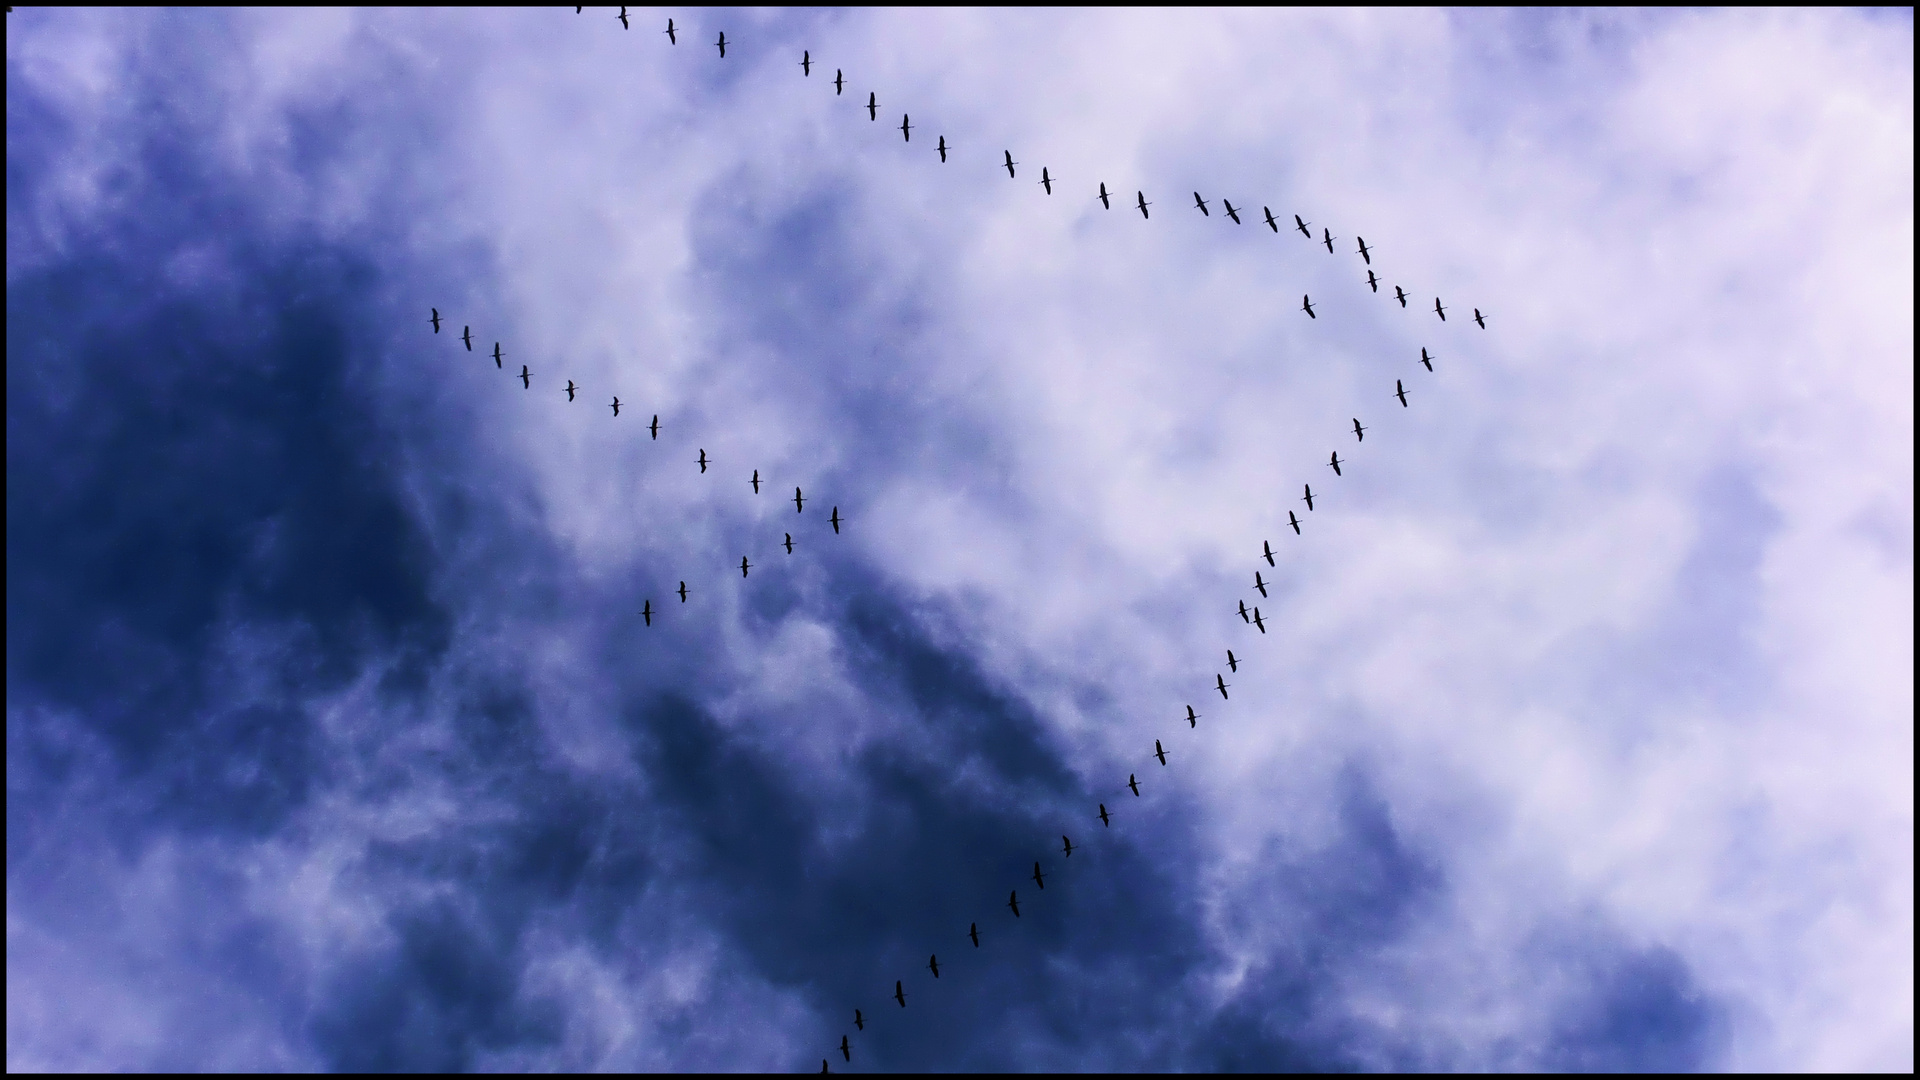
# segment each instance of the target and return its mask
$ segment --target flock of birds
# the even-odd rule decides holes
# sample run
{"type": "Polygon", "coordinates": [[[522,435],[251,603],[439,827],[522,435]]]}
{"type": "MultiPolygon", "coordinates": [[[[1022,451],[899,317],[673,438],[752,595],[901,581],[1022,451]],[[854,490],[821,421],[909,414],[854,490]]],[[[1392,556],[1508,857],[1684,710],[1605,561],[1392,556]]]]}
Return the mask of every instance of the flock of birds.
{"type": "MultiPolygon", "coordinates": [[[[1269,584],[1257,562],[1264,561],[1268,570],[1278,566],[1272,540],[1263,540],[1252,577],[1252,590],[1264,599],[1269,597],[1269,584]]],[[[1232,700],[1224,674],[1236,672],[1245,661],[1228,648],[1225,658],[1225,672],[1217,671],[1209,691],[1218,693],[1223,702],[1232,700]]],[[[1312,235],[1311,223],[1294,213],[1292,229],[1334,255],[1336,236],[1325,226],[1318,240],[1312,235]]],[[[1373,248],[1357,235],[1355,253],[1362,259],[1368,288],[1377,295],[1382,284],[1372,265],[1373,248]]],[[[1266,619],[1257,602],[1250,607],[1243,596],[1236,612],[1246,625],[1266,635],[1266,619]]],[[[1035,859],[1029,879],[1037,892],[1045,890],[1049,872],[1043,859],[1035,859]]],[[[1110,829],[1116,814],[1102,802],[1096,802],[1096,811],[1088,817],[1110,829]]],[[[1226,218],[1239,225],[1246,206],[1237,207],[1222,197],[1217,202],[1226,218]]],[[[1003,905],[1011,918],[1021,918],[1022,901],[1015,886],[1003,905]]],[[[906,1008],[909,996],[904,979],[897,979],[890,998],[901,1008],[906,1008]]],[[[956,149],[941,134],[933,148],[943,164],[956,149]]],[[[1156,738],[1150,759],[1165,767],[1170,756],[1161,739],[1156,738]]],[[[1037,183],[1049,197],[1058,181],[1044,165],[1037,183]]],[[[1060,836],[1059,858],[1069,860],[1077,848],[1069,833],[1060,836]]],[[[1210,219],[1213,204],[1197,191],[1193,193],[1194,209],[1210,219]]],[[[975,949],[983,947],[980,923],[974,921],[964,936],[975,949]]],[[[803,78],[810,78],[815,65],[809,50],[803,50],[798,62],[803,78]]],[[[1105,209],[1112,209],[1114,193],[1101,181],[1095,196],[1105,209]]],[[[941,964],[937,952],[930,952],[926,966],[929,979],[941,978],[941,964]]],[[[864,108],[872,122],[879,120],[877,91],[870,91],[864,108]]],[[[1006,150],[1000,165],[1011,179],[1017,178],[1018,161],[1006,150]]],[[[1398,377],[1391,398],[1407,409],[1409,391],[1398,377]]],[[[1277,235],[1283,223],[1267,206],[1261,206],[1264,222],[1277,235]]],[[[1357,445],[1363,443],[1368,428],[1356,417],[1351,419],[1351,432],[1357,445]]],[[[1326,463],[1336,477],[1343,477],[1343,461],[1336,447],[1326,463]]],[[[1139,189],[1133,205],[1146,220],[1153,205],[1139,189]]],[[[657,610],[648,596],[638,613],[650,628],[657,610]]],[[[1311,515],[1316,497],[1309,482],[1304,484],[1300,500],[1311,515]]],[[[853,1046],[850,1036],[844,1033],[836,1050],[850,1064],[853,1046]]],[[[670,17],[662,34],[676,47],[681,29],[670,17]]],[[[1123,789],[1140,798],[1141,785],[1137,772],[1130,772],[1123,789]]],[[[847,83],[843,70],[836,69],[832,84],[836,97],[844,95],[847,83]]],[[[852,1017],[855,1030],[863,1033],[871,1019],[857,1006],[852,1017]]],[[[704,474],[714,462],[701,447],[692,462],[704,474]]],[[[576,401],[583,388],[569,378],[562,389],[569,402],[576,401]]],[[[1194,731],[1203,715],[1188,703],[1183,718],[1194,731]]],[[[807,498],[797,485],[791,499],[797,515],[803,513],[807,498]]],[[[1290,508],[1285,525],[1301,536],[1303,520],[1290,508]]],[[[656,441],[663,426],[657,413],[643,429],[656,441]]],[[[909,114],[903,113],[899,131],[908,143],[914,129],[909,114]]],[[[720,58],[725,59],[729,42],[723,30],[713,43],[720,58]]],[[[1405,310],[1411,297],[1400,285],[1394,285],[1393,298],[1405,310]]],[[[1435,356],[1422,346],[1418,362],[1431,374],[1435,356]]],[[[844,520],[835,505],[827,520],[836,536],[844,520]]],[[[517,377],[530,392],[534,374],[525,363],[517,377]]],[[[1301,309],[1311,319],[1318,319],[1310,295],[1303,294],[1301,309]]],[[[472,327],[463,325],[460,339],[469,353],[473,350],[472,327]]],[[[682,604],[689,602],[690,588],[684,579],[674,591],[682,604]]],[[[498,369],[504,370],[504,352],[496,341],[491,356],[498,369]]],[[[441,332],[443,319],[435,307],[428,318],[436,335],[441,332]]],[[[741,556],[738,568],[744,579],[754,566],[747,554],[741,556]]],[[[758,495],[764,482],[756,468],[747,482],[758,495]]],[[[614,419],[620,416],[623,402],[614,394],[608,404],[614,419]]],[[[791,555],[796,545],[790,530],[778,545],[791,555]]],[[[1432,311],[1444,323],[1448,311],[1437,296],[1432,311]]],[[[617,17],[623,28],[631,29],[631,16],[622,6],[617,17]]],[[[1484,331],[1486,316],[1475,307],[1472,320],[1484,331]]],[[[829,1071],[830,1059],[822,1059],[821,1072],[829,1071]]]]}

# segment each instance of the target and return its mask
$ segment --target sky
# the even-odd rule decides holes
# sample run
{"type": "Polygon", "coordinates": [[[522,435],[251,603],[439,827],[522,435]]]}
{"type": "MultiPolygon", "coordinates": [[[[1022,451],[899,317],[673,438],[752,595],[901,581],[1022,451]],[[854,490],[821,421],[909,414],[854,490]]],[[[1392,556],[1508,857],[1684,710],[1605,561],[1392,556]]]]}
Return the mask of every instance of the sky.
{"type": "Polygon", "coordinates": [[[1909,1070],[1913,1069],[1913,26],[1911,12],[879,11],[573,10],[185,11],[20,10],[7,15],[7,1065],[10,1070],[974,1070],[1909,1070]]]}

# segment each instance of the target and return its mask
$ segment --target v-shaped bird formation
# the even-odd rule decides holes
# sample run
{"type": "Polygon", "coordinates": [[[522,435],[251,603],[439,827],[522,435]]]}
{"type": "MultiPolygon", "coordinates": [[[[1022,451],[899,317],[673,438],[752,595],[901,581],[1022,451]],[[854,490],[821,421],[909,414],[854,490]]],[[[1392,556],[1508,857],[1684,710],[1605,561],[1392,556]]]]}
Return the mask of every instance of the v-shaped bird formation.
{"type": "MultiPolygon", "coordinates": [[[[1103,798],[1115,798],[1117,807],[1126,805],[1126,800],[1144,797],[1138,771],[1129,773],[1124,784],[1116,783],[1106,790],[1089,792],[1095,808],[1087,820],[1099,822],[1102,831],[1111,829],[1121,814],[1109,809],[1103,798]]],[[[1293,229],[1283,229],[1284,220],[1268,206],[1262,204],[1259,224],[1265,224],[1276,238],[1295,231],[1312,245],[1323,247],[1329,255],[1337,255],[1334,241],[1341,239],[1323,224],[1319,238],[1314,237],[1312,223],[1299,214],[1291,214],[1293,229]]],[[[1076,844],[1070,832],[1059,834],[1061,867],[1049,870],[1044,859],[1034,859],[1029,880],[1034,890],[1024,902],[1029,905],[1038,901],[1038,894],[1047,892],[1049,876],[1057,879],[1066,862],[1084,844],[1076,844]]],[[[1218,221],[1235,226],[1243,226],[1242,211],[1251,214],[1251,201],[1236,206],[1225,195],[1210,199],[1199,191],[1192,191],[1192,210],[1209,223],[1216,220],[1212,210],[1216,203],[1221,212],[1218,221]]],[[[798,517],[790,520],[806,523],[828,536],[838,536],[847,520],[835,504],[823,520],[817,512],[809,518],[804,509],[810,500],[802,485],[795,485],[790,500],[798,517]]],[[[1362,260],[1354,284],[1366,286],[1368,296],[1379,295],[1382,281],[1374,269],[1371,256],[1381,249],[1356,235],[1353,255],[1362,260]]],[[[1251,661],[1226,650],[1224,671],[1214,671],[1212,684],[1198,683],[1201,692],[1218,692],[1224,709],[1235,706],[1225,674],[1236,674],[1251,661]]],[[[1270,584],[1258,566],[1262,561],[1268,569],[1277,568],[1279,555],[1271,539],[1262,539],[1255,561],[1252,589],[1260,599],[1271,599],[1270,584]]],[[[932,144],[922,141],[929,164],[946,165],[960,162],[960,146],[950,142],[944,133],[936,133],[932,144]]],[[[714,561],[703,569],[711,577],[730,565],[747,580],[754,569],[765,567],[751,561],[751,552],[739,553],[737,564],[731,564],[734,552],[715,552],[714,561]]],[[[652,596],[641,596],[634,612],[640,619],[639,633],[655,627],[656,618],[664,620],[670,606],[656,605],[652,596]]],[[[1236,613],[1250,630],[1266,636],[1268,619],[1257,602],[1249,606],[1245,596],[1238,600],[1236,613]]],[[[980,162],[995,171],[1004,170],[1008,179],[1018,179],[1021,163],[1008,148],[1001,148],[997,161],[989,155],[980,162]]],[[[1068,180],[1051,172],[1051,165],[1042,163],[1034,186],[1040,189],[1042,198],[1052,197],[1068,180]]],[[[1154,738],[1152,752],[1141,751],[1140,765],[1150,760],[1165,769],[1180,752],[1168,749],[1164,738],[1154,738]]],[[[974,949],[986,948],[992,939],[992,931],[982,932],[980,920],[973,920],[962,934],[956,927],[955,940],[966,939],[974,949]]],[[[553,375],[549,393],[565,393],[567,402],[578,402],[591,388],[553,375]]],[[[1103,210],[1114,210],[1113,195],[1123,195],[1123,188],[1110,189],[1106,179],[1094,180],[1088,199],[1097,200],[1103,210]]],[[[1331,469],[1337,482],[1345,478],[1348,470],[1359,466],[1354,457],[1342,458],[1336,445],[1323,465],[1331,469]]],[[[602,388],[610,414],[594,414],[606,422],[632,422],[622,420],[622,400],[614,388],[602,388]]],[[[717,31],[712,42],[714,62],[727,61],[730,43],[738,51],[752,46],[729,40],[724,31],[717,31]]],[[[710,456],[704,446],[694,446],[696,453],[684,459],[704,476],[722,463],[710,456]]],[[[663,422],[659,413],[640,413],[651,418],[638,429],[647,433],[648,442],[660,442],[662,430],[671,430],[672,422],[663,422]]],[[[1184,705],[1184,715],[1175,714],[1167,720],[1175,731],[1180,720],[1188,722],[1190,735],[1198,732],[1198,721],[1204,716],[1190,703],[1184,705]]],[[[1324,491],[1317,496],[1309,483],[1303,483],[1299,499],[1309,516],[1317,512],[1316,502],[1326,502],[1330,496],[1324,491]]],[[[1380,401],[1395,400],[1404,408],[1411,408],[1404,377],[1396,377],[1392,394],[1381,388],[1380,401]]],[[[705,590],[689,586],[689,579],[681,579],[669,595],[677,596],[678,606],[688,605],[705,590]]],[[[794,531],[782,528],[778,542],[767,536],[770,547],[783,549],[788,556],[807,541],[796,541],[794,531]]],[[[763,478],[759,468],[751,468],[748,476],[738,481],[757,497],[772,481],[763,478]]],[[[1006,920],[1023,918],[1019,886],[1010,889],[1004,904],[1006,920]]],[[[860,108],[871,122],[878,122],[882,106],[876,90],[870,90],[860,108]]],[[[813,68],[821,63],[812,58],[810,49],[802,49],[796,63],[802,80],[811,80],[813,68]]],[[[533,392],[536,374],[544,380],[550,376],[532,371],[530,361],[512,378],[520,381],[524,392],[533,392]]],[[[824,81],[836,98],[844,97],[848,81],[844,69],[835,68],[833,79],[824,81]]],[[[1144,189],[1137,189],[1132,208],[1138,210],[1142,221],[1154,221],[1149,208],[1156,204],[1146,198],[1144,189]]],[[[1359,453],[1369,427],[1353,416],[1350,431],[1354,441],[1349,453],[1359,453]]],[[[912,131],[926,126],[911,122],[911,111],[902,111],[898,129],[904,143],[912,144],[912,131]]],[[[887,996],[901,1009],[907,1008],[910,996],[901,977],[887,996]]],[[[681,29],[671,17],[662,32],[668,49],[678,47],[681,29]]],[[[1406,359],[1406,364],[1419,364],[1429,374],[1434,373],[1434,356],[1423,346],[1418,357],[1406,359]]],[[[928,952],[926,979],[941,979],[942,967],[936,950],[928,952]]],[[[1388,302],[1397,304],[1399,310],[1408,311],[1410,294],[1397,283],[1388,302]]],[[[836,1049],[845,1063],[852,1063],[852,1035],[843,1033],[836,1049]]],[[[442,334],[443,325],[451,325],[434,306],[427,319],[433,335],[442,334]]],[[[1308,320],[1320,319],[1311,296],[1302,293],[1299,310],[1308,320]]],[[[1298,537],[1305,537],[1304,523],[1294,510],[1288,509],[1286,525],[1298,537]]],[[[858,1007],[851,1009],[855,1033],[864,1032],[870,1018],[858,1007]]],[[[473,351],[473,326],[464,324],[458,337],[466,352],[473,351]]],[[[495,341],[491,354],[497,370],[505,372],[503,343],[495,341]]],[[[1447,310],[1441,298],[1435,296],[1432,311],[1438,322],[1447,322],[1447,310]]],[[[617,19],[622,29],[632,29],[632,18],[627,8],[621,7],[617,19]]],[[[1485,331],[1487,317],[1478,307],[1473,309],[1473,321],[1485,331]]],[[[822,1072],[828,1071],[831,1059],[822,1059],[822,1072]]],[[[692,580],[697,581],[703,574],[695,569],[692,580]]],[[[625,405],[632,411],[631,397],[625,405]]],[[[585,9],[576,6],[577,15],[585,9]]]]}

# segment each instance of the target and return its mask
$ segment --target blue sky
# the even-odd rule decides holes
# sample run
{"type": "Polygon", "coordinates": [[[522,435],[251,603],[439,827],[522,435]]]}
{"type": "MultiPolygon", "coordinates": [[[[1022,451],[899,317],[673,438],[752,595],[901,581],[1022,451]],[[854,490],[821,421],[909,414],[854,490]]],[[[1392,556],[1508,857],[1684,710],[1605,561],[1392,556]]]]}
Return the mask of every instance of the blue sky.
{"type": "Polygon", "coordinates": [[[1913,78],[1910,13],[800,12],[614,11],[226,12],[17,11],[8,16],[8,1064],[10,1069],[813,1069],[1212,1069],[1912,1069],[1913,78]],[[1263,206],[1333,232],[1335,251],[1259,223],[1263,206]]]}

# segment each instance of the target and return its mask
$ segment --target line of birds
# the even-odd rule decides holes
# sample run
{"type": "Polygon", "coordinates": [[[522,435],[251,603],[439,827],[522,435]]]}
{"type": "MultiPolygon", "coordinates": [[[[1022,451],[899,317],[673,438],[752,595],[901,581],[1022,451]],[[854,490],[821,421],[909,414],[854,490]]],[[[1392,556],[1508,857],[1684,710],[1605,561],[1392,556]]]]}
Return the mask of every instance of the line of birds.
{"type": "MultiPolygon", "coordinates": [[[[651,597],[643,597],[643,606],[637,614],[641,615],[645,626],[650,627],[657,610],[652,606],[651,597]]],[[[695,462],[701,474],[705,474],[714,463],[704,447],[699,447],[695,462]]],[[[839,536],[844,519],[836,504],[831,510],[827,520],[834,534],[839,536]]],[[[657,442],[662,425],[658,414],[654,414],[644,429],[657,442]]],[[[800,486],[796,486],[792,500],[797,514],[803,513],[807,500],[800,486]]],[[[437,307],[430,307],[429,321],[436,335],[441,332],[443,321],[437,307]]],[[[796,545],[792,532],[786,531],[778,546],[783,547],[788,555],[793,555],[796,545]]],[[[688,602],[691,592],[685,579],[680,581],[674,592],[682,604],[688,602]]],[[[569,402],[574,402],[582,389],[571,378],[563,389],[569,402]]],[[[464,325],[460,338],[467,352],[473,352],[473,339],[470,325],[464,325]]],[[[754,469],[748,482],[756,495],[760,493],[763,482],[758,469],[754,469]]],[[[503,370],[503,353],[501,343],[496,341],[491,355],[498,369],[503,370]]],[[[743,554],[738,567],[743,578],[748,576],[753,565],[748,555],[743,554]]],[[[530,389],[532,374],[524,363],[519,378],[523,383],[523,389],[530,389]]],[[[617,395],[611,398],[612,415],[616,418],[620,415],[621,402],[617,395]]]]}
{"type": "MultiPolygon", "coordinates": [[[[1293,230],[1335,255],[1334,241],[1340,238],[1323,225],[1321,235],[1316,241],[1310,227],[1313,223],[1293,213],[1293,230]]],[[[1363,259],[1369,292],[1378,294],[1383,283],[1372,266],[1371,256],[1377,250],[1357,234],[1355,253],[1363,259]]],[[[1226,672],[1216,672],[1212,689],[1225,701],[1231,700],[1224,674],[1235,673],[1245,661],[1230,649],[1226,651],[1226,672]]],[[[1244,597],[1238,601],[1238,616],[1264,636],[1267,632],[1266,618],[1257,604],[1249,607],[1244,597]]],[[[1244,224],[1241,214],[1249,210],[1248,206],[1235,207],[1228,198],[1217,199],[1224,216],[1236,225],[1244,224]]],[[[1062,179],[1052,176],[1050,166],[1043,166],[1037,183],[1049,197],[1062,179]]],[[[1270,540],[1262,540],[1259,557],[1270,569],[1277,568],[1277,554],[1270,540]]],[[[1113,209],[1115,193],[1101,180],[1094,195],[1106,210],[1113,209]]],[[[939,134],[933,148],[944,165],[957,148],[939,134]]],[[[998,167],[1006,170],[1009,179],[1017,179],[1018,162],[1009,150],[1004,150],[998,167]]],[[[1030,878],[1038,890],[1045,891],[1047,875],[1042,860],[1035,860],[1030,878]]],[[[1278,236],[1284,223],[1268,206],[1261,206],[1262,220],[1278,236]]],[[[1269,583],[1256,563],[1252,587],[1263,598],[1270,598],[1269,583]]],[[[1145,198],[1144,190],[1137,190],[1134,205],[1144,220],[1151,220],[1150,208],[1155,204],[1145,198]]],[[[1337,477],[1344,477],[1343,466],[1350,465],[1352,460],[1343,460],[1335,448],[1326,463],[1337,477]]],[[[1151,759],[1166,768],[1169,754],[1162,739],[1156,738],[1151,759]]],[[[1096,801],[1096,817],[1105,829],[1111,827],[1114,815],[1102,801],[1096,801]]],[[[1212,203],[1195,190],[1192,204],[1205,218],[1212,217],[1212,203]]],[[[1393,397],[1404,409],[1409,406],[1404,379],[1396,377],[1393,397]]],[[[873,123],[879,119],[877,91],[870,91],[864,107],[873,123]]],[[[1004,904],[1014,918],[1021,918],[1021,902],[1015,887],[1004,904]]],[[[890,995],[901,1009],[906,1007],[908,994],[901,978],[890,995]]],[[[836,69],[832,82],[836,97],[844,95],[847,83],[843,69],[836,69]]],[[[1350,421],[1355,443],[1363,443],[1368,428],[1356,417],[1350,421]]],[[[1124,788],[1137,798],[1142,795],[1138,774],[1130,771],[1124,788]]],[[[1309,483],[1305,483],[1301,499],[1309,513],[1314,512],[1316,497],[1309,483]]],[[[1198,720],[1204,717],[1190,704],[1184,705],[1189,730],[1197,730],[1198,720]]],[[[799,63],[804,78],[810,77],[814,63],[809,50],[803,50],[799,63]]],[[[899,128],[905,142],[910,143],[913,129],[909,113],[903,113],[899,128]]],[[[1429,373],[1433,373],[1435,356],[1423,345],[1418,360],[1429,373]]],[[[1393,299],[1407,310],[1410,297],[1402,285],[1393,285],[1393,299]]],[[[978,921],[970,923],[966,936],[975,948],[982,947],[978,921]]],[[[1076,847],[1069,835],[1061,834],[1061,857],[1069,860],[1076,847]]],[[[939,979],[942,971],[937,953],[930,953],[927,966],[932,978],[939,979]]],[[[1301,518],[1290,508],[1286,524],[1297,535],[1303,535],[1301,518]]],[[[1309,294],[1303,294],[1301,309],[1311,320],[1319,319],[1309,294]]],[[[663,33],[676,46],[680,29],[670,17],[663,33]]],[[[868,1019],[860,1008],[853,1009],[855,1030],[864,1032],[868,1019]]],[[[1435,297],[1432,311],[1444,323],[1448,312],[1441,298],[1435,297]]],[[[720,32],[714,44],[721,58],[725,59],[728,41],[724,32],[720,32]]],[[[844,1032],[838,1050],[850,1064],[852,1045],[844,1032]]],[[[1478,308],[1473,309],[1473,321],[1485,331],[1488,317],[1478,308]]],[[[618,17],[623,27],[632,28],[627,9],[622,6],[618,17]]],[[[822,1058],[822,1072],[829,1071],[830,1061],[822,1058]]],[[[749,564],[743,556],[741,569],[744,576],[749,564]]],[[[706,464],[703,450],[700,462],[703,472],[706,464]]],[[[569,401],[575,389],[569,381],[569,401]]],[[[801,494],[796,488],[796,509],[801,494]]],[[[758,472],[753,477],[758,492],[758,472]]],[[[523,384],[528,377],[523,366],[523,384]]],[[[1117,796],[1120,785],[1112,790],[1117,796]]]]}

